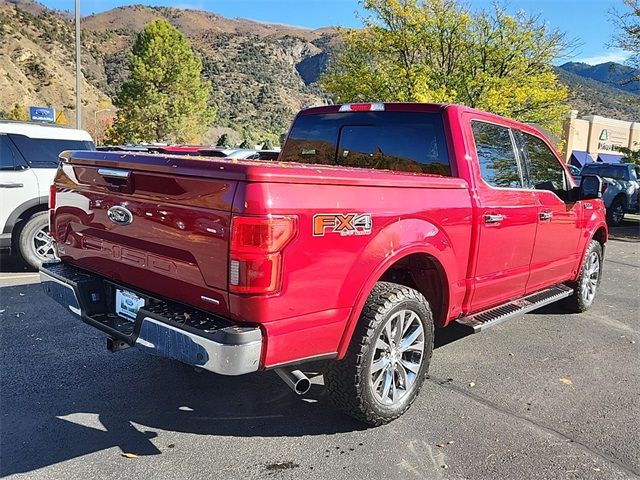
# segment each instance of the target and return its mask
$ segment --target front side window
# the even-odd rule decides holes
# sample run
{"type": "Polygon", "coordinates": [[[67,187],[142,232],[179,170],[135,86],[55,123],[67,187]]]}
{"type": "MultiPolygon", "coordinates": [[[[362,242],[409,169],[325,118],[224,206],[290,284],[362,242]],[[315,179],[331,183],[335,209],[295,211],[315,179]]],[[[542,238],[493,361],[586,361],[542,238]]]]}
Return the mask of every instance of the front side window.
{"type": "Polygon", "coordinates": [[[565,170],[555,155],[542,139],[523,132],[519,132],[523,150],[526,156],[527,162],[528,183],[530,187],[535,189],[556,191],[564,189],[565,170]]]}
{"type": "Polygon", "coordinates": [[[13,141],[22,155],[30,166],[36,168],[56,168],[59,163],[59,155],[62,151],[69,150],[91,150],[95,149],[93,142],[89,141],[31,138],[23,135],[9,134],[9,138],[13,141]]]}
{"type": "Polygon", "coordinates": [[[472,127],[481,174],[485,182],[494,187],[507,188],[522,188],[523,184],[519,164],[514,149],[509,128],[484,122],[474,121],[472,127]]]}
{"type": "Polygon", "coordinates": [[[297,117],[279,158],[282,161],[356,167],[444,175],[450,176],[451,172],[442,120],[440,114],[412,112],[359,112],[355,113],[315,114],[297,117]]]}

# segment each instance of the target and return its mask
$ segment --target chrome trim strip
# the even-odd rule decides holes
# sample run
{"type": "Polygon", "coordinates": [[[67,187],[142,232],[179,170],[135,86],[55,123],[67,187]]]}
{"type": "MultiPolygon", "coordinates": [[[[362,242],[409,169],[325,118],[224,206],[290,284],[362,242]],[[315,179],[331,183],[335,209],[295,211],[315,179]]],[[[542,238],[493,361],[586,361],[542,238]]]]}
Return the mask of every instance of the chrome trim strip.
{"type": "Polygon", "coordinates": [[[98,170],[98,174],[104,176],[108,177],[125,178],[129,178],[131,174],[131,171],[127,170],[121,170],[105,168],[99,168],[98,170]]]}

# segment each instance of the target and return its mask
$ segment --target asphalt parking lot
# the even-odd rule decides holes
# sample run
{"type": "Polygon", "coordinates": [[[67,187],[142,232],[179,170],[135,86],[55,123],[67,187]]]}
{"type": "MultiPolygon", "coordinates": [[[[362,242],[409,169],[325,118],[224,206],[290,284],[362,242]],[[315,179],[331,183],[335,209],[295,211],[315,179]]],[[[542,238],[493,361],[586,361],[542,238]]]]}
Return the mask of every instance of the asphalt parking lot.
{"type": "Polygon", "coordinates": [[[134,348],[115,354],[106,351],[102,335],[78,321],[42,294],[35,275],[7,256],[3,257],[0,278],[0,476],[35,479],[141,478],[158,479],[191,478],[298,478],[549,479],[617,479],[640,478],[640,224],[635,220],[612,232],[601,290],[595,306],[583,315],[566,315],[555,305],[504,323],[476,336],[452,327],[439,334],[432,362],[431,377],[410,412],[389,426],[367,429],[328,406],[318,376],[308,396],[296,397],[273,372],[231,378],[198,372],[178,363],[146,355],[134,348]]]}

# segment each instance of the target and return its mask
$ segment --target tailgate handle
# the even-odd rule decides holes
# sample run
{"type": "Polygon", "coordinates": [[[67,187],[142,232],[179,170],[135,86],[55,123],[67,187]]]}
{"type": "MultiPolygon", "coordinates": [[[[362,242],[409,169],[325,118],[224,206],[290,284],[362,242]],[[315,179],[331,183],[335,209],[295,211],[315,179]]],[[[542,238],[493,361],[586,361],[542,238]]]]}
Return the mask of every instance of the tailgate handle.
{"type": "Polygon", "coordinates": [[[110,178],[129,179],[132,172],[127,170],[122,170],[103,168],[98,168],[98,174],[110,178]]]}
{"type": "Polygon", "coordinates": [[[134,192],[134,179],[131,171],[105,168],[98,168],[98,174],[104,177],[108,189],[119,193],[130,194],[134,192]]]}

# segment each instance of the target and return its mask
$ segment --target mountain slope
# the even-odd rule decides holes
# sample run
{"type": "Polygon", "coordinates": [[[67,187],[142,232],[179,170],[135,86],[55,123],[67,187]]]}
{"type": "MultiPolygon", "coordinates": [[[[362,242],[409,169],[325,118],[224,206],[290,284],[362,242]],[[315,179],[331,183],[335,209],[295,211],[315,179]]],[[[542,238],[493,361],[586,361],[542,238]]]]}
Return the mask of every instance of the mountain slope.
{"type": "Polygon", "coordinates": [[[569,102],[572,108],[579,111],[579,115],[586,115],[590,114],[630,121],[640,121],[640,98],[636,96],[598,81],[578,75],[561,68],[556,68],[556,72],[560,81],[568,87],[571,91],[569,102]]]}
{"type": "MultiPolygon", "coordinates": [[[[212,103],[218,110],[216,125],[205,136],[202,142],[215,142],[221,133],[228,133],[235,143],[250,132],[256,141],[268,137],[273,141],[286,130],[295,112],[306,106],[327,103],[330,97],[316,84],[338,39],[335,28],[312,30],[282,25],[272,25],[244,19],[229,19],[205,11],[136,5],[116,9],[83,18],[83,82],[84,126],[94,133],[95,119],[103,120],[115,112],[111,99],[128,74],[128,53],[138,31],[154,18],[165,18],[184,33],[203,60],[203,75],[213,83],[212,103]],[[111,110],[93,117],[96,111],[111,110]]],[[[31,0],[0,0],[0,111],[9,111],[16,102],[22,105],[51,105],[64,112],[70,124],[74,124],[74,50],[73,23],[68,14],[50,10],[31,0]]],[[[572,89],[572,107],[584,114],[592,113],[628,120],[640,120],[640,108],[630,102],[636,97],[597,81],[585,78],[560,67],[559,78],[572,89]]]]}
{"type": "Polygon", "coordinates": [[[640,78],[640,71],[634,69],[627,66],[612,62],[608,62],[596,65],[591,65],[579,62],[569,62],[560,66],[559,68],[582,77],[598,81],[608,85],[613,88],[619,89],[636,95],[640,95],[640,81],[635,79],[640,78]]]}

